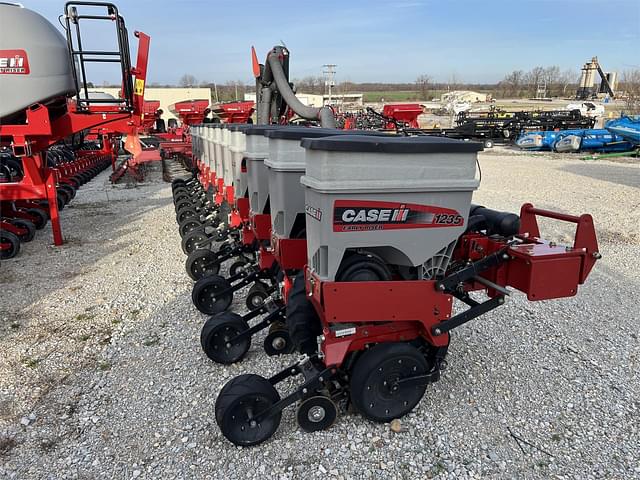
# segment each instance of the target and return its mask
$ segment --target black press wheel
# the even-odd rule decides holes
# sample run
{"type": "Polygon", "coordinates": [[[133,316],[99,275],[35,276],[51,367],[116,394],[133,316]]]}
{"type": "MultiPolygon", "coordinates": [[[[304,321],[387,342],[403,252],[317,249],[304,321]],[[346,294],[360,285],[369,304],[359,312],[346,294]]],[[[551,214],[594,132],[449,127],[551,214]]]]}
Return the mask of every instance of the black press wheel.
{"type": "Polygon", "coordinates": [[[336,419],[338,412],[337,407],[331,399],[325,396],[320,395],[306,399],[299,404],[296,415],[298,424],[305,432],[313,432],[327,429],[332,426],[336,419]]]}
{"type": "Polygon", "coordinates": [[[256,415],[266,410],[279,401],[280,396],[276,389],[270,384],[268,380],[258,375],[250,374],[245,374],[230,380],[221,391],[216,401],[215,410],[216,421],[224,436],[235,445],[242,446],[248,446],[260,444],[270,438],[276,432],[281,420],[281,410],[259,422],[253,420],[256,415]]]}
{"type": "Polygon", "coordinates": [[[322,333],[322,328],[320,320],[314,307],[307,297],[305,288],[304,275],[301,271],[295,278],[293,285],[289,293],[286,309],[286,324],[295,349],[304,354],[315,354],[317,350],[317,336],[322,333]]]}
{"type": "Polygon", "coordinates": [[[220,264],[217,260],[219,254],[206,249],[198,249],[188,255],[185,266],[189,277],[196,281],[197,281],[206,276],[219,274],[218,273],[220,269],[220,264]]]}
{"type": "Polygon", "coordinates": [[[248,309],[251,310],[258,308],[263,305],[265,300],[269,297],[268,289],[268,285],[262,282],[257,281],[253,284],[248,291],[247,296],[245,302],[248,309]]]}
{"type": "Polygon", "coordinates": [[[425,375],[428,371],[428,362],[417,348],[407,343],[382,343],[367,350],[357,359],[351,375],[350,388],[351,402],[359,413],[368,419],[377,422],[387,422],[403,416],[412,410],[418,403],[424,394],[427,385],[411,385],[399,383],[399,380],[419,375],[425,375]]]}
{"type": "Polygon", "coordinates": [[[240,360],[245,356],[251,345],[251,337],[249,336],[231,343],[230,340],[242,332],[249,329],[247,322],[238,314],[231,312],[224,312],[209,318],[205,323],[201,331],[201,345],[208,358],[220,364],[231,364],[240,360]]]}
{"type": "Polygon", "coordinates": [[[19,236],[21,242],[29,242],[33,240],[36,232],[36,228],[34,224],[30,221],[23,219],[16,218],[11,220],[11,223],[17,227],[24,229],[26,233],[19,236]]]}
{"type": "Polygon", "coordinates": [[[195,283],[192,292],[192,300],[197,309],[203,313],[211,315],[223,312],[228,309],[232,302],[233,298],[233,292],[219,293],[231,287],[230,283],[223,277],[219,275],[213,275],[202,278],[195,283]]]}
{"type": "Polygon", "coordinates": [[[0,244],[3,246],[0,250],[0,259],[9,259],[15,257],[19,252],[21,243],[19,237],[11,232],[0,230],[0,244]]]}
{"type": "Polygon", "coordinates": [[[265,352],[270,356],[273,356],[292,353],[294,349],[292,340],[286,327],[284,324],[278,322],[272,324],[269,329],[269,332],[265,338],[263,344],[265,352]]]}
{"type": "Polygon", "coordinates": [[[209,245],[204,243],[209,239],[209,236],[204,233],[204,231],[194,231],[187,234],[182,238],[181,242],[181,246],[184,253],[188,255],[194,251],[198,249],[206,249],[209,245]]]}

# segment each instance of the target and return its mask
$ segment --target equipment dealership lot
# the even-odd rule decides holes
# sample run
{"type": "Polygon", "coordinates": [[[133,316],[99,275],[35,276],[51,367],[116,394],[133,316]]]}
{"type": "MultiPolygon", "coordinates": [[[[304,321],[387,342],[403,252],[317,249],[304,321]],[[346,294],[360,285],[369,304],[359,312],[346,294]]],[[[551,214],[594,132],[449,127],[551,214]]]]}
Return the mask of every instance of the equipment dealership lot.
{"type": "MultiPolygon", "coordinates": [[[[585,162],[569,155],[522,153],[498,147],[480,154],[482,181],[473,202],[515,213],[524,202],[569,213],[590,212],[593,216],[603,257],[575,298],[529,303],[522,294],[514,293],[503,307],[456,330],[442,379],[429,387],[418,408],[401,420],[401,432],[395,433],[388,424],[373,424],[354,414],[341,415],[331,429],[307,435],[296,427],[294,409],[284,410],[282,424],[274,438],[258,448],[238,449],[222,437],[213,415],[216,393],[229,379],[248,371],[268,376],[292,362],[292,357],[267,357],[256,340],[245,360],[229,367],[211,363],[200,350],[198,338],[204,317],[192,307],[189,296],[192,284],[183,271],[184,259],[172,213],[171,188],[156,170],[137,188],[111,187],[105,172],[81,190],[62,218],[63,230],[73,233],[63,247],[48,247],[50,236],[44,233],[22,248],[29,253],[1,263],[0,282],[4,286],[0,316],[0,478],[458,478],[640,478],[640,395],[637,293],[640,288],[640,197],[640,170],[637,163],[585,162]]],[[[572,226],[549,221],[540,225],[544,235],[561,243],[573,239],[572,226]]],[[[242,294],[234,299],[235,311],[245,311],[242,294]]]]}

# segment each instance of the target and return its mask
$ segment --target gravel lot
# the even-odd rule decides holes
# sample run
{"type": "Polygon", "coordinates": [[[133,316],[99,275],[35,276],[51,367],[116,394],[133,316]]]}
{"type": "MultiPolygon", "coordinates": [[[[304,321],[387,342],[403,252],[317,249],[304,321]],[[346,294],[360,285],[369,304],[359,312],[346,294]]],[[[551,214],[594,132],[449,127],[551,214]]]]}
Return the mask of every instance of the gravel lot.
{"type": "MultiPolygon", "coordinates": [[[[296,428],[293,408],[287,409],[275,438],[257,448],[235,448],[221,436],[213,416],[216,393],[227,380],[245,371],[271,375],[294,358],[267,358],[257,338],[244,362],[226,368],[209,362],[199,348],[199,332],[205,318],[190,303],[191,282],[185,272],[169,187],[155,171],[143,186],[111,188],[105,172],[80,190],[75,201],[61,213],[67,245],[53,248],[49,229],[40,232],[16,259],[1,263],[0,280],[0,477],[21,479],[202,478],[246,479],[251,478],[567,478],[640,478],[640,355],[638,297],[640,286],[640,170],[638,163],[584,162],[568,156],[530,155],[497,148],[481,154],[482,184],[474,200],[489,207],[517,211],[522,202],[573,213],[593,213],[603,257],[575,299],[530,303],[520,294],[513,295],[505,306],[454,331],[448,367],[441,381],[429,387],[417,410],[402,420],[400,434],[354,415],[343,415],[330,430],[309,435],[296,428]]],[[[569,241],[573,230],[555,221],[542,228],[558,240],[569,241]]]]}

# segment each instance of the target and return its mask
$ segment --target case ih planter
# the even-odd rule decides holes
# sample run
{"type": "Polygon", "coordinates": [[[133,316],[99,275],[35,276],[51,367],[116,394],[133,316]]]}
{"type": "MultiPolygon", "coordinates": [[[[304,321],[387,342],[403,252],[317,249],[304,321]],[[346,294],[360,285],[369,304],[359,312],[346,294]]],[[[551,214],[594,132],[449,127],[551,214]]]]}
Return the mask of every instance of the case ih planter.
{"type": "MultiPolygon", "coordinates": [[[[251,211],[248,218],[249,234],[243,239],[243,245],[235,245],[222,255],[197,251],[192,253],[193,257],[210,258],[207,262],[207,270],[212,271],[211,266],[219,265],[213,268],[218,271],[220,263],[240,255],[245,262],[247,250],[258,248],[258,260],[254,265],[249,264],[226,280],[218,275],[207,275],[196,282],[192,294],[192,298],[197,308],[204,313],[219,313],[226,310],[232,302],[234,292],[254,282],[248,303],[250,308],[259,306],[263,297],[274,292],[277,285],[276,276],[280,267],[275,261],[274,253],[271,242],[272,232],[272,222],[284,221],[285,210],[279,210],[275,219],[268,213],[254,213],[253,206],[264,211],[270,203],[268,175],[264,168],[268,163],[267,158],[262,162],[256,160],[256,156],[248,155],[246,161],[253,183],[250,178],[247,194],[250,195],[251,211]]],[[[323,129],[292,127],[285,127],[267,130],[257,127],[268,140],[269,154],[277,157],[298,156],[298,166],[302,157],[301,150],[298,144],[301,138],[345,134],[345,132],[334,129],[323,129]]],[[[236,143],[241,150],[245,140],[233,140],[237,136],[243,137],[254,128],[245,126],[231,126],[222,129],[223,133],[222,152],[226,186],[241,174],[241,169],[235,169],[241,158],[240,153],[233,153],[233,144],[236,143]]],[[[276,188],[285,188],[285,196],[297,191],[300,200],[302,195],[298,180],[300,176],[300,171],[289,176],[293,181],[281,180],[282,174],[272,175],[279,184],[276,188]]],[[[291,205],[292,216],[299,216],[300,233],[304,232],[303,223],[304,219],[302,203],[295,209],[296,202],[291,205]]],[[[230,205],[234,204],[233,186],[229,184],[225,191],[225,199],[230,205]]],[[[302,259],[304,246],[298,242],[300,252],[297,259],[302,259]]],[[[293,251],[295,243],[289,245],[290,255],[297,255],[293,251]]],[[[284,209],[284,200],[278,202],[278,208],[284,209]]]]}
{"type": "Polygon", "coordinates": [[[277,430],[284,407],[298,402],[297,421],[306,432],[328,428],[347,404],[369,420],[386,422],[410,412],[424,395],[427,385],[439,379],[449,344],[449,331],[503,304],[512,287],[525,293],[530,301],[574,296],[600,255],[591,216],[574,217],[538,209],[526,203],[518,216],[470,204],[477,185],[475,163],[480,144],[431,137],[375,138],[356,135],[301,140],[306,152],[306,174],[301,180],[306,192],[307,266],[290,290],[285,319],[294,342],[304,358],[270,378],[249,374],[234,378],[220,391],[215,408],[216,420],[224,435],[236,445],[254,445],[266,440],[277,430]],[[573,246],[560,246],[540,238],[537,215],[578,224],[573,246]],[[282,397],[275,387],[285,379],[301,375],[302,384],[282,397]],[[451,312],[454,298],[469,307],[460,313],[451,312]]]}

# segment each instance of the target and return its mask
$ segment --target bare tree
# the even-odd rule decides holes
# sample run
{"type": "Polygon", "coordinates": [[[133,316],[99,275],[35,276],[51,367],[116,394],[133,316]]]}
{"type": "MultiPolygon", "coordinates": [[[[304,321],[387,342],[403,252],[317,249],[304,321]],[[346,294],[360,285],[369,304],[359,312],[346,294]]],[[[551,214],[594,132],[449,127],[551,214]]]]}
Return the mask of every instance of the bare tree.
{"type": "Polygon", "coordinates": [[[559,86],[560,68],[557,66],[551,66],[545,68],[542,74],[541,84],[543,82],[546,86],[546,92],[547,96],[553,96],[558,93],[559,86]]]}
{"type": "Polygon", "coordinates": [[[346,95],[352,92],[354,92],[353,91],[355,87],[354,83],[349,80],[346,80],[338,84],[338,92],[341,94],[346,95]]]}
{"type": "Polygon", "coordinates": [[[575,71],[569,69],[560,73],[559,80],[561,87],[561,95],[565,98],[570,90],[569,87],[577,85],[578,75],[575,71]]]}
{"type": "Polygon", "coordinates": [[[418,76],[415,83],[419,92],[420,98],[422,100],[428,100],[428,98],[431,82],[432,84],[432,78],[425,74],[418,76]]]}
{"type": "Polygon", "coordinates": [[[525,83],[527,87],[527,95],[532,97],[535,95],[538,85],[544,80],[545,68],[541,66],[537,66],[530,70],[525,76],[525,83]]]}
{"type": "Polygon", "coordinates": [[[525,73],[521,70],[516,70],[506,75],[503,80],[499,84],[499,89],[502,97],[516,97],[520,95],[521,88],[524,81],[525,73]]]}
{"type": "Polygon", "coordinates": [[[183,87],[192,87],[196,85],[197,81],[196,77],[190,74],[185,74],[180,78],[179,83],[179,85],[183,87]]]}
{"type": "Polygon", "coordinates": [[[448,87],[450,91],[454,91],[458,89],[459,87],[459,81],[457,76],[455,72],[454,72],[450,74],[448,83],[448,87]]]}
{"type": "Polygon", "coordinates": [[[635,115],[640,114],[640,69],[634,69],[623,72],[622,78],[620,84],[619,90],[622,90],[625,101],[625,113],[629,115],[635,115]]]}

